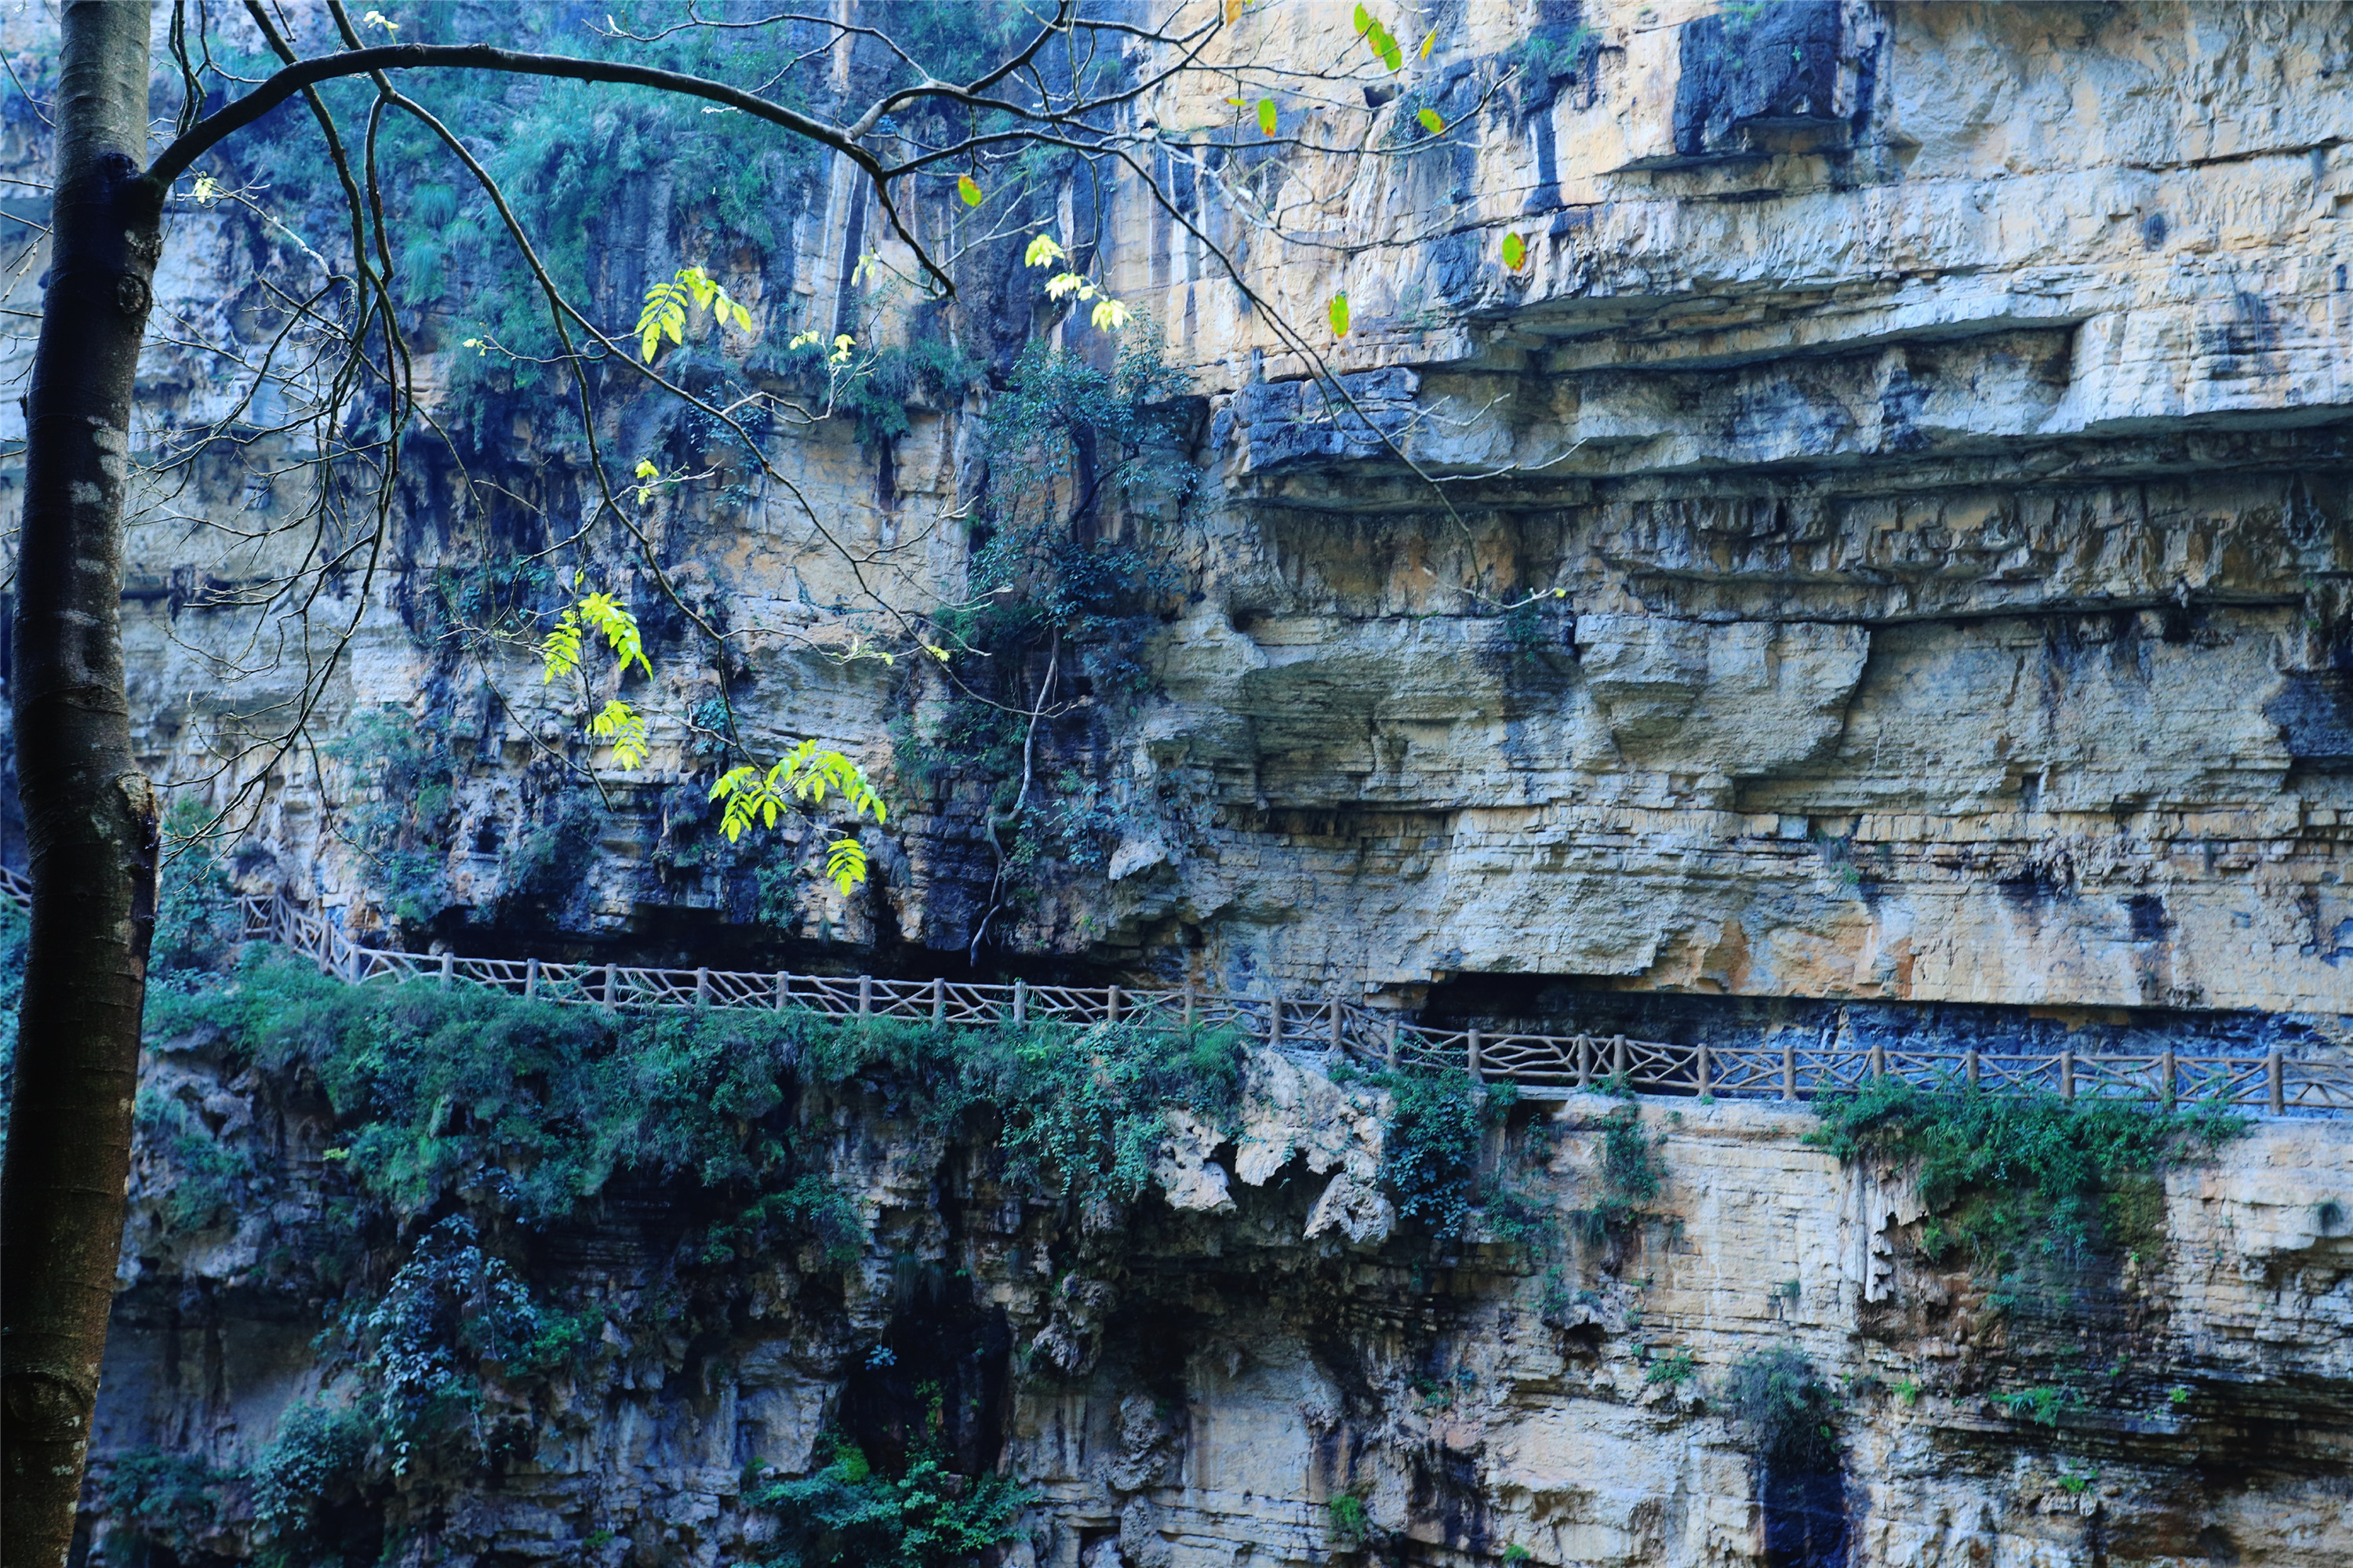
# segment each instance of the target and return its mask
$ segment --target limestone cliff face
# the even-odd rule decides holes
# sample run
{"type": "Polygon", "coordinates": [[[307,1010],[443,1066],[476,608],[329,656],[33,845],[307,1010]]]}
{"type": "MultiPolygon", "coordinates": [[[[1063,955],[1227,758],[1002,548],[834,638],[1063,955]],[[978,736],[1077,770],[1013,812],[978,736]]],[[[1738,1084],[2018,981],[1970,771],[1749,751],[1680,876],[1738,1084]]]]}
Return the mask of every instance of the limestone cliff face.
{"type": "MultiPolygon", "coordinates": [[[[1529,972],[1596,986],[1791,997],[2330,1014],[2344,1011],[2347,620],[2340,136],[2352,114],[2332,6],[1875,7],[1824,2],[1723,13],[1687,4],[1479,8],[1452,24],[1389,116],[1434,104],[1453,128],[1428,151],[1281,164],[1300,211],[1366,242],[1351,260],[1257,234],[1231,205],[1268,172],[1175,132],[1227,112],[1177,99],[1157,104],[1165,207],[1133,181],[1105,196],[1103,277],[1157,323],[1199,403],[1172,457],[1199,477],[1177,509],[1136,501],[1104,525],[1167,556],[1181,580],[1145,654],[1145,694],[1049,725],[1045,772],[1092,789],[1103,874],[1044,875],[983,950],[1060,954],[1117,969],[1419,995],[1431,980],[1529,972]],[[1214,247],[1295,324],[1345,287],[1356,324],[1317,353],[1349,378],[1344,405],[1218,269],[1214,247]]],[[[331,582],[332,624],[354,630],[312,729],[326,737],[386,702],[436,721],[455,759],[455,805],[432,834],[447,938],[488,922],[670,949],[766,941],[744,874],[709,846],[691,717],[720,673],[654,595],[656,756],[607,781],[599,842],[554,903],[519,896],[518,845],[549,828],[568,761],[594,760],[512,653],[460,652],[463,590],[583,515],[585,450],[552,406],[494,405],[512,431],[475,452],[498,488],[461,499],[446,471],[417,478],[376,571],[331,582]]],[[[890,771],[889,725],[939,700],[937,683],[845,653],[873,630],[849,565],[809,525],[823,518],[904,608],[954,600],[968,546],[944,515],[987,482],[978,433],[1027,334],[1101,358],[1110,344],[1029,298],[1038,277],[997,254],[970,267],[949,329],[987,374],[967,391],[909,390],[905,434],[861,445],[849,418],[776,430],[767,450],[808,508],[751,476],[712,431],[626,396],[609,407],[606,439],[709,475],[655,502],[648,524],[683,594],[740,633],[728,694],[763,743],[816,734],[890,771]]],[[[284,516],[306,496],[301,474],[253,471],[160,497],[142,530],[129,617],[148,755],[183,779],[260,737],[298,687],[297,639],[234,608],[301,540],[195,561],[185,517],[284,516]]],[[[843,961],[931,965],[966,948],[990,900],[976,780],[928,796],[904,780],[877,900],[796,893],[790,927],[843,961]]],[[[904,330],[853,275],[863,210],[853,181],[796,164],[776,186],[791,245],[737,287],[757,307],[757,343],[813,322],[904,330]]],[[[385,875],[330,825],[377,787],[349,756],[276,768],[248,877],[379,921],[385,875]]],[[[178,216],[169,296],[189,331],[153,350],[158,421],[221,412],[229,381],[189,344],[202,326],[231,338],[262,257],[248,219],[218,206],[178,216]]],[[[616,313],[703,242],[685,207],[667,227],[603,217],[596,296],[616,313]]],[[[1264,59],[1357,47],[1337,11],[1271,7],[1235,44],[1264,59]]],[[[469,324],[462,291],[420,327],[428,385],[456,385],[469,324]]]]}
{"type": "MultiPolygon", "coordinates": [[[[524,1424],[486,1471],[433,1456],[336,1507],[406,1563],[713,1564],[761,1560],[777,1520],[751,1504],[759,1472],[815,1468],[833,1431],[885,1456],[944,1390],[946,1441],[973,1471],[1001,1464],[1037,1490],[1004,1561],[1049,1568],[1167,1568],[1337,1561],[1625,1564],[2337,1563],[2353,1548],[2342,1514],[2352,1312],[2342,1202],[2347,1137],[2332,1123],[2274,1123],[2165,1181],[2156,1224],[2130,1255],[2091,1259],[2056,1298],[1926,1261],[1921,1206],[1903,1171],[1842,1164],[1802,1141],[1803,1113],[1725,1103],[1642,1112],[1665,1182],[1631,1219],[1566,1227],[1549,1260],[1504,1235],[1492,1208],[1460,1240],[1432,1247],[1380,1190],[1383,1096],[1330,1077],[1321,1058],[1262,1053],[1252,1059],[1235,1133],[1175,1118],[1150,1189],[1130,1209],[1072,1213],[1006,1180],[991,1150],[921,1136],[885,1097],[803,1105],[802,1115],[838,1126],[830,1167],[871,1234],[839,1275],[813,1245],[746,1262],[733,1309],[714,1313],[680,1283],[677,1197],[611,1195],[578,1223],[510,1238],[542,1295],[592,1306],[603,1325],[585,1361],[535,1397],[487,1379],[480,1425],[524,1424]],[[1802,1355],[1837,1394],[1820,1410],[1833,1436],[1806,1466],[1777,1461],[1737,1398],[1736,1368],[1763,1353],[1802,1355]]],[[[195,1038],[157,1055],[150,1091],[238,1112],[221,1136],[281,1146],[273,1202],[195,1237],[164,1224],[176,1178],[162,1160],[143,1166],[99,1434],[113,1459],[159,1447],[230,1467],[249,1464],[298,1401],[345,1389],[358,1370],[320,1361],[316,1320],[272,1287],[335,1182],[318,1158],[330,1132],[300,1098],[225,1093],[195,1038]]],[[[1521,1107],[1490,1151],[1526,1157],[1523,1190],[1566,1221],[1599,1203],[1617,1106],[1597,1096],[1521,1107]]],[[[231,1484],[199,1545],[231,1556],[251,1545],[250,1493],[231,1484]]],[[[101,1511],[97,1542],[130,1540],[139,1521],[101,1511]]]]}
{"type": "Polygon", "coordinates": [[[2335,190],[2337,19],[2317,12],[1780,5],[1745,33],[1694,6],[1585,7],[1575,69],[1476,160],[1428,154],[1351,197],[1351,216],[1388,235],[1465,201],[1492,227],[1385,252],[1345,275],[1365,329],[1335,353],[1362,371],[1363,414],[1449,484],[1457,516],[1438,516],[1367,432],[1282,384],[1233,386],[1208,451],[1226,502],[1205,520],[1220,584],[1169,636],[1165,701],[1144,724],[1153,768],[1194,779],[1211,804],[1192,850],[1119,899],[1139,943],[1190,920],[1226,963],[1371,987],[1525,969],[1641,988],[1798,996],[2341,1012],[2338,691],[2344,524],[2338,363],[2348,328],[2335,190]],[[1530,237],[1524,275],[1495,263],[1493,237],[1507,227],[1530,237]],[[1514,624],[1498,603],[1563,589],[1514,624]]]}
{"type": "MultiPolygon", "coordinates": [[[[2131,1030],[2334,1048],[2353,953],[2353,494],[2349,494],[2353,40],[2341,5],[1541,3],[1446,9],[1432,58],[1383,110],[1381,161],[1228,154],[1194,132],[1232,117],[1215,102],[1155,102],[1162,204],[1131,181],[1030,215],[1059,233],[1099,217],[1107,285],[1156,322],[1187,383],[1163,456],[1184,478],[1095,524],[1168,565],[1133,691],[1113,698],[1107,647],[1067,653],[1106,694],[1042,729],[1039,777],[1086,811],[1094,860],[1045,864],[994,924],[978,964],[1320,989],[1528,1023],[1637,1016],[1667,1029],[2131,1030]],[[1241,213],[1280,196],[1310,240],[1277,244],[1241,213]],[[1419,151],[1388,134],[1425,105],[1452,128],[1419,151]],[[1324,302],[1345,288],[1354,330],[1329,342],[1324,302]],[[1318,383],[1277,311],[1345,382],[1318,383]]],[[[1010,1559],[1056,1568],[1203,1568],[1345,1555],[1451,1563],[1525,1551],[1539,1563],[2315,1564],[2348,1557],[2345,1139],[2329,1123],[2274,1123],[2166,1184],[2159,1245],[2089,1269],[2068,1307],[2041,1319],[1924,1251],[1905,1172],[1840,1166],[1778,1110],[1650,1106],[1669,1181],[1646,1222],[1573,1245],[1565,1299],[1497,1233],[1434,1252],[1400,1229],[1377,1182],[1378,1097],[1307,1058],[1261,1057],[1235,1142],[1179,1126],[1139,1207],[1067,1234],[974,1151],[913,1137],[883,1095],[836,1104],[835,1174],[874,1236],[838,1282],[810,1255],[757,1259],[739,1316],[690,1330],[659,1290],[666,1198],[617,1197],[595,1224],[508,1243],[533,1280],[610,1308],[609,1339],[492,1479],[376,1498],[433,1562],[710,1565],[748,1560],[768,1527],[744,1501],[746,1464],[806,1470],[828,1427],[888,1434],[934,1382],[976,1411],[955,1440],[1041,1489],[1010,1559]],[[1799,1350],[1842,1391],[1833,1463],[1768,1464],[1723,1397],[1729,1369],[1763,1349],[1799,1350]]],[[[544,699],[506,611],[554,595],[501,574],[593,515],[586,444],[543,398],[472,393],[467,291],[426,312],[416,342],[438,409],[469,408],[468,471],[421,459],[373,571],[331,575],[312,624],[348,641],[312,720],[323,750],[269,751],[319,641],[246,604],[312,545],[191,530],[295,516],[311,481],[269,454],[154,490],[124,608],[143,757],[160,776],[268,783],[231,873],[417,943],[934,971],[965,962],[996,875],[974,768],[919,788],[891,738],[949,701],[936,676],[879,662],[860,573],[919,613],[963,596],[990,416],[1033,338],[1105,365],[1113,351],[999,247],[970,263],[940,327],[980,369],[969,386],[911,386],[891,438],[841,418],[761,434],[790,493],[673,406],[617,393],[598,429],[612,452],[696,476],[643,508],[651,545],[686,603],[736,633],[723,672],[620,550],[593,546],[650,628],[654,758],[587,789],[576,715],[544,699]],[[746,735],[849,747],[893,792],[871,895],[836,897],[797,839],[754,854],[716,842],[698,715],[723,676],[746,735]],[[416,799],[364,723],[389,704],[429,734],[438,808],[397,843],[421,916],[353,821],[416,799]]],[[[270,1262],[330,1182],[317,1099],[159,1052],[150,1086],[283,1167],[281,1208],[174,1232],[164,1166],[145,1174],[109,1370],[101,1446],[248,1463],[320,1372],[315,1304],[272,1296],[270,1262]]],[[[812,325],[902,342],[909,324],[859,269],[871,215],[846,170],[794,164],[774,179],[783,244],[725,272],[756,315],[744,375],[791,390],[773,352],[812,325]]],[[[235,395],[216,358],[295,240],[219,206],[176,212],[149,389],[158,427],[221,416],[235,395]]],[[[710,255],[711,228],[658,177],[597,228],[592,303],[624,326],[647,282],[710,255]]],[[[1360,53],[1345,6],[1253,6],[1239,47],[1292,60],[1360,53]]],[[[1607,1105],[1567,1104],[1545,1201],[1565,1216],[1593,1203],[1607,1105]]],[[[37,123],[0,124],[11,159],[39,155],[37,123]]],[[[251,1544],[233,1510],[213,1548],[251,1544]]]]}

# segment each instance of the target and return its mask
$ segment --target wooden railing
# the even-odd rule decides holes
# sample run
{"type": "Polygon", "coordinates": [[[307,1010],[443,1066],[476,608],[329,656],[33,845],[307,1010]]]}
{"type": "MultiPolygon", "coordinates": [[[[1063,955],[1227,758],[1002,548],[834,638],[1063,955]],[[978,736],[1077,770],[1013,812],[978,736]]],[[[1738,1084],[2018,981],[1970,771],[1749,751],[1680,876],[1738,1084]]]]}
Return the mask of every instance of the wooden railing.
{"type": "Polygon", "coordinates": [[[1150,1028],[1229,1027],[1261,1042],[1341,1051],[1371,1066],[1457,1067],[1542,1090],[1621,1085],[1641,1094],[1799,1100],[1893,1075],[1928,1085],[2179,1105],[2205,1102],[2268,1110],[2330,1113],[2353,1109],[2353,1062],[2272,1052],[2255,1057],[2166,1052],[2147,1054],[1898,1050],[1822,1042],[1802,1044],[1788,1031],[1774,1044],[1726,1046],[1641,1041],[1621,1035],[1497,1033],[1415,1025],[1399,1012],[1343,999],[1263,998],[1182,988],[1075,987],[695,969],[421,955],[357,944],[331,919],[281,899],[245,901],[246,934],[305,953],[324,970],[355,983],[414,978],[480,985],[551,1002],[612,1007],[798,1008],[831,1016],[901,1018],[965,1025],[1049,1020],[1080,1026],[1116,1021],[1150,1028]]]}
{"type": "MultiPolygon", "coordinates": [[[[1181,988],[1080,987],[832,976],[430,955],[367,946],[351,938],[332,918],[281,897],[241,899],[243,935],[303,954],[327,973],[355,984],[417,980],[480,986],[553,1003],[617,1008],[800,1009],[828,1016],[892,1018],[967,1025],[1049,1021],[1079,1026],[1118,1022],[1153,1029],[1228,1027],[1262,1043],[1340,1051],[1371,1066],[1459,1067],[1541,1091],[1616,1086],[1655,1095],[1797,1101],[1894,1076],[1925,1085],[2176,1105],[2211,1103],[2283,1113],[2334,1114],[2353,1109],[2353,1063],[2337,1053],[2290,1054],[2275,1047],[2260,1055],[2050,1052],[1915,1051],[1820,1040],[1801,1044],[1792,1030],[1767,1043],[1730,1046],[1653,1042],[1617,1035],[1498,1033],[1415,1025],[1398,1012],[1343,999],[1264,998],[1181,988]]],[[[0,896],[27,904],[30,887],[22,876],[0,866],[0,896]]]]}

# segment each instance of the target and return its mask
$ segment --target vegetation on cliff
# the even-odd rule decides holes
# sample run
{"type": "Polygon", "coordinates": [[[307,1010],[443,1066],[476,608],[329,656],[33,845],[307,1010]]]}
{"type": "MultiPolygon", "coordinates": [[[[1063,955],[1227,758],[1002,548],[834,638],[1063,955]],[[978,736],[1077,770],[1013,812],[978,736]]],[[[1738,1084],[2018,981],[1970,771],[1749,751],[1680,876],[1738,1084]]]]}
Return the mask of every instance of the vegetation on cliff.
{"type": "Polygon", "coordinates": [[[1814,1107],[1822,1123],[1808,1139],[1845,1160],[1871,1158],[1910,1169],[1930,1216],[1920,1226],[1920,1249],[1932,1262],[1959,1253],[1981,1266],[2010,1274],[2042,1259],[2064,1261],[2148,1245],[2161,1215],[2161,1176],[2168,1168],[2204,1156],[2245,1129],[2245,1119],[2220,1107],[2201,1105],[2174,1116],[2116,1101],[1933,1090],[1887,1076],[1848,1094],[1825,1096],[1814,1107]]]}

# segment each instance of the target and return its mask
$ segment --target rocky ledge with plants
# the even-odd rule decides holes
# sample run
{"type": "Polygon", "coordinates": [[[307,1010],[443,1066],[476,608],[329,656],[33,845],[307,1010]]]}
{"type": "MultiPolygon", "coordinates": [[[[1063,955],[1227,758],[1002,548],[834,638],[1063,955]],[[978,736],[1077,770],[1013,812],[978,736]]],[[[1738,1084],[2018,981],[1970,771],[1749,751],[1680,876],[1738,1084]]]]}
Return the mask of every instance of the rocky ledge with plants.
{"type": "MultiPolygon", "coordinates": [[[[532,1560],[589,1563],[1161,1565],[1201,1542],[1256,1540],[1287,1560],[1441,1552],[1452,1560],[1638,1560],[1671,1524],[1641,1501],[1680,1483],[1749,1499],[1770,1561],[1834,1562],[1867,1498],[1879,1531],[1901,1527],[1924,1464],[2000,1503],[2003,1531],[2067,1535],[2083,1509],[2144,1509],[2181,1443],[2278,1397],[2226,1340],[2240,1308],[2182,1284],[2254,1237],[2181,1207],[2183,1183],[2240,1181],[2249,1128],[2226,1118],[1879,1087],[1812,1113],[1710,1101],[1524,1097],[1457,1074],[1374,1074],[1331,1057],[1115,1026],[976,1030],[756,1012],[608,1013],[426,982],[352,987],[262,946],[233,949],[175,900],[138,1110],[144,1136],[91,1499],[106,1561],[294,1564],[532,1560]]],[[[2253,1134],[2267,1162],[2302,1147],[2277,1123],[2253,1134]]],[[[2296,1398],[2332,1410],[2316,1364],[2296,1398]]]]}

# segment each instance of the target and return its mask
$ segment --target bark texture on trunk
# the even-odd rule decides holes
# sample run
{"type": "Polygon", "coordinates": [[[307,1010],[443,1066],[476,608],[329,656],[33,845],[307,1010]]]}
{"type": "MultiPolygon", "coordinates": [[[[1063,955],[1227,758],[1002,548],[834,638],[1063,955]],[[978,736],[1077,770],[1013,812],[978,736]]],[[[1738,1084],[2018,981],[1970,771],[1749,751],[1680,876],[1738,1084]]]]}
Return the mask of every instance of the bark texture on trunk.
{"type": "Polygon", "coordinates": [[[49,1568],[67,1560],[90,1434],[124,1214],[147,951],[153,922],[156,826],[153,792],[131,756],[119,617],[133,384],[160,243],[160,187],[142,175],[148,122],[150,6],[142,0],[75,0],[63,8],[51,262],[27,409],[28,443],[11,694],[33,890],[31,929],[7,1151],[0,1175],[0,1566],[49,1568]]]}

